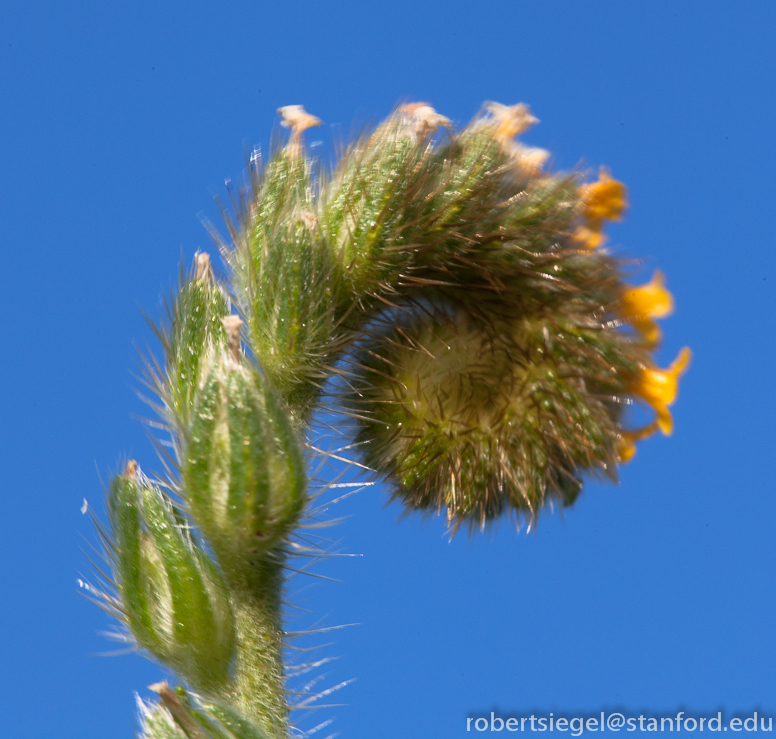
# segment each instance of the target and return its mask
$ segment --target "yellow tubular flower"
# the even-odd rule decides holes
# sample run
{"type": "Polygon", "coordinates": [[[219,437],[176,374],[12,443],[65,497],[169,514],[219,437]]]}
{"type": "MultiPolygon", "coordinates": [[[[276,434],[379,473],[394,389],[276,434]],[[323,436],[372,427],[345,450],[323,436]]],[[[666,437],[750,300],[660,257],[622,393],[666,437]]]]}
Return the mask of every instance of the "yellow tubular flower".
{"type": "Polygon", "coordinates": [[[648,403],[657,413],[657,427],[666,435],[670,435],[673,430],[673,419],[668,408],[675,402],[678,392],[678,378],[687,370],[691,357],[691,350],[685,346],[667,370],[651,367],[644,367],[640,375],[631,388],[632,392],[648,403]]]}
{"type": "Polygon", "coordinates": [[[649,348],[654,348],[658,346],[662,339],[662,332],[658,324],[651,318],[634,318],[629,321],[633,327],[637,330],[644,344],[649,348]]]}
{"type": "Polygon", "coordinates": [[[674,308],[673,297],[665,286],[665,276],[660,270],[656,270],[650,282],[642,286],[632,288],[623,292],[620,298],[619,313],[625,318],[645,318],[658,319],[667,317],[672,313],[674,308]]]}
{"type": "Polygon", "coordinates": [[[645,427],[631,431],[622,431],[618,440],[617,449],[618,460],[622,465],[628,462],[635,456],[636,450],[636,443],[653,435],[657,430],[659,426],[658,422],[654,422],[645,427]]]}
{"type": "Polygon", "coordinates": [[[600,227],[601,222],[605,220],[620,220],[627,206],[627,190],[623,183],[613,179],[605,168],[601,167],[598,181],[580,187],[580,193],[583,209],[583,216],[594,226],[600,227]]]}
{"type": "Polygon", "coordinates": [[[607,237],[599,231],[591,229],[585,226],[578,226],[572,234],[574,241],[578,243],[580,247],[588,251],[592,251],[602,246],[606,241],[607,237]]]}

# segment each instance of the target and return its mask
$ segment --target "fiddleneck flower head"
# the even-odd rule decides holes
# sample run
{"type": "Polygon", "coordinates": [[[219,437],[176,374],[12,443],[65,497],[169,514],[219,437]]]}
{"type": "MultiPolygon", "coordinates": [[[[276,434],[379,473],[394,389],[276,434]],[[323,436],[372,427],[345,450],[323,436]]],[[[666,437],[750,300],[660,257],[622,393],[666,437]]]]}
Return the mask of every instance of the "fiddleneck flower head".
{"type": "Polygon", "coordinates": [[[644,367],[630,387],[631,392],[640,397],[655,410],[657,416],[656,423],[661,432],[669,436],[673,430],[673,419],[668,408],[675,402],[678,392],[678,378],[687,371],[692,355],[689,347],[684,347],[669,367],[665,370],[654,367],[644,367]]]}
{"type": "Polygon", "coordinates": [[[605,167],[600,167],[598,181],[579,187],[583,210],[583,215],[589,223],[600,228],[600,224],[605,220],[620,220],[627,206],[627,190],[623,183],[613,179],[605,167]]]}

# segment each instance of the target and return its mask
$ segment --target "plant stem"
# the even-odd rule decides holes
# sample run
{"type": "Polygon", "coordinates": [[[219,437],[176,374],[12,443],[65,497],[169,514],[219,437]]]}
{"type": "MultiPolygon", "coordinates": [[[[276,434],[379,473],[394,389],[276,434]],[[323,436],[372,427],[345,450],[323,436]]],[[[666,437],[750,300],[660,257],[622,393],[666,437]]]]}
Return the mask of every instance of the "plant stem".
{"type": "Polygon", "coordinates": [[[282,659],[281,597],[283,584],[283,558],[276,552],[270,552],[268,556],[261,558],[249,574],[230,584],[238,640],[235,683],[237,701],[242,710],[264,729],[268,737],[283,739],[287,736],[288,706],[285,695],[282,659]]]}

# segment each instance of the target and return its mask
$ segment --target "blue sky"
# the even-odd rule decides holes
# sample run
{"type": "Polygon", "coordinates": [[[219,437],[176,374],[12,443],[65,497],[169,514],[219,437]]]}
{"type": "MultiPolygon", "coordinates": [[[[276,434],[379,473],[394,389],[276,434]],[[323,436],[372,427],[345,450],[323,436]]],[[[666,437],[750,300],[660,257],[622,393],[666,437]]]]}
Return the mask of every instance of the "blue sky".
{"type": "Polygon", "coordinates": [[[113,646],[97,633],[111,626],[106,616],[78,595],[77,578],[90,571],[80,548],[95,537],[79,508],[84,496],[101,508],[101,479],[125,453],[152,469],[155,455],[134,415],[145,413],[133,390],[136,351],[152,338],[139,309],[155,313],[183,258],[211,245],[197,214],[218,219],[212,196],[244,170],[244,152],[257,144],[266,148],[279,105],[302,103],[328,124],[308,138],[325,144],[387,114],[397,100],[426,100],[461,125],[487,100],[529,103],[542,122],[525,139],[552,151],[556,168],[607,166],[630,187],[632,210],[610,233],[619,253],[644,259],[640,279],[664,269],[678,309],[665,326],[664,365],[687,343],[695,354],[675,409],[676,435],[644,442],[617,487],[589,484],[573,510],[544,516],[535,534],[516,534],[506,523],[488,536],[447,540],[442,520],[399,519],[381,488],[370,488],[338,506],[348,521],[332,532],[343,550],[363,556],[325,562],[320,571],[343,582],[320,582],[304,592],[304,604],[329,625],[358,622],[322,653],[337,656],[322,685],[357,678],[335,698],[346,705],[318,712],[345,739],[464,737],[467,715],[588,714],[617,709],[636,715],[776,712],[776,504],[774,466],[776,281],[773,214],[776,148],[773,143],[776,6],[770,2],[528,2],[524,0],[349,2],[31,2],[0,7],[0,239],[3,260],[0,459],[0,593],[0,698],[3,736],[120,739],[134,736],[133,693],[160,678],[159,668],[137,656],[96,657],[113,646]]]}

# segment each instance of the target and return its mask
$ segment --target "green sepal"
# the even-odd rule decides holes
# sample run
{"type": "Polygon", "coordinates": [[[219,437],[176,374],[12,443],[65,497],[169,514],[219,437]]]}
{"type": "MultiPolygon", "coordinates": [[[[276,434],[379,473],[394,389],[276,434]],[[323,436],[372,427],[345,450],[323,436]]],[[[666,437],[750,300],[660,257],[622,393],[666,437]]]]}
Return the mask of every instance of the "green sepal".
{"type": "Polygon", "coordinates": [[[161,704],[157,704],[151,707],[148,707],[141,703],[142,718],[141,729],[141,739],[190,739],[187,735],[176,722],[168,710],[161,704]]]}
{"type": "Polygon", "coordinates": [[[109,500],[116,581],[126,622],[140,646],[177,671],[193,686],[209,694],[220,694],[229,682],[229,668],[235,646],[233,618],[220,573],[192,538],[186,521],[168,496],[139,472],[115,477],[111,484],[109,500]]]}
{"type": "Polygon", "coordinates": [[[156,654],[160,646],[149,600],[149,576],[148,559],[144,551],[146,538],[142,528],[140,493],[137,477],[126,474],[115,477],[110,484],[108,499],[108,509],[112,534],[111,545],[111,562],[125,620],[138,643],[152,653],[156,654]]]}
{"type": "Polygon", "coordinates": [[[187,442],[183,471],[185,495],[203,533],[215,551],[227,575],[242,572],[256,564],[257,558],[280,542],[297,522],[306,502],[304,462],[299,442],[281,402],[263,377],[224,354],[212,366],[198,397],[187,442]]]}
{"type": "Polygon", "coordinates": [[[353,144],[344,154],[327,188],[327,199],[323,206],[325,226],[334,256],[342,265],[351,290],[359,297],[371,292],[381,282],[394,283],[408,258],[409,248],[406,253],[401,247],[409,242],[407,237],[413,232],[406,225],[416,215],[415,210],[424,185],[429,183],[428,153],[430,149],[413,135],[404,115],[397,111],[369,135],[353,144]]]}
{"type": "Polygon", "coordinates": [[[240,227],[234,231],[235,247],[228,256],[237,300],[246,322],[253,354],[279,394],[303,417],[319,393],[325,370],[333,364],[340,349],[343,306],[347,307],[350,296],[344,284],[341,265],[334,259],[319,221],[309,161],[279,150],[264,170],[255,173],[251,205],[240,217],[240,227]]]}
{"type": "Polygon", "coordinates": [[[204,700],[199,701],[204,712],[213,719],[228,733],[229,739],[267,739],[267,735],[254,723],[235,709],[225,704],[204,700]]]}
{"type": "Polygon", "coordinates": [[[142,731],[143,739],[268,739],[267,734],[247,717],[231,706],[190,694],[179,686],[172,695],[168,692],[168,700],[173,702],[169,705],[160,702],[152,706],[141,704],[143,714],[142,731]]]}
{"type": "Polygon", "coordinates": [[[216,348],[226,345],[226,336],[221,320],[230,313],[230,303],[225,291],[214,279],[207,254],[199,253],[195,258],[195,267],[186,278],[182,273],[178,293],[168,303],[168,325],[158,329],[157,333],[162,343],[165,355],[165,376],[162,398],[166,405],[173,424],[181,430],[186,427],[204,367],[216,348]]]}

